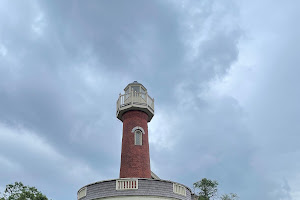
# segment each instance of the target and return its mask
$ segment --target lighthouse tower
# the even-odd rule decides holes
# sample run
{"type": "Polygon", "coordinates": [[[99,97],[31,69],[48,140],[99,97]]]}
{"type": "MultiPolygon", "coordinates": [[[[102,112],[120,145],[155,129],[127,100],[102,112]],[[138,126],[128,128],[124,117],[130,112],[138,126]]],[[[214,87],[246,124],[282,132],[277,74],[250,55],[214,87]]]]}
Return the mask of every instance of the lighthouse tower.
{"type": "Polygon", "coordinates": [[[191,200],[191,192],[190,188],[175,182],[161,179],[150,170],[150,161],[148,135],[148,122],[150,122],[154,115],[154,99],[150,97],[145,87],[140,83],[134,81],[126,86],[124,90],[124,94],[120,94],[117,101],[116,117],[123,123],[121,159],[120,172],[118,179],[105,180],[89,184],[79,189],[77,193],[77,200],[98,200],[102,199],[109,200],[191,200]]]}
{"type": "Polygon", "coordinates": [[[123,122],[122,149],[121,155],[120,178],[151,178],[150,161],[149,151],[148,132],[148,127],[147,123],[151,121],[151,120],[154,115],[154,100],[149,96],[145,87],[141,84],[136,81],[127,85],[124,90],[125,92],[124,94],[120,94],[117,103],[117,118],[123,122]]]}

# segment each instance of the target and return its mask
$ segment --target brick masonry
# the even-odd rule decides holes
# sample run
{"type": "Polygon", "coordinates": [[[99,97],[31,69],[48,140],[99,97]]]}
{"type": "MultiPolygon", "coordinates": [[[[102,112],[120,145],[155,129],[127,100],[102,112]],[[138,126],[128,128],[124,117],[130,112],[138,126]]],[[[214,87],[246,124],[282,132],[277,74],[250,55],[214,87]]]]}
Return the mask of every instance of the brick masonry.
{"type": "Polygon", "coordinates": [[[148,136],[148,123],[147,125],[148,115],[141,111],[136,110],[132,110],[123,114],[122,118],[123,120],[123,129],[122,146],[121,159],[120,174],[120,178],[151,178],[150,161],[149,149],[148,136]],[[131,132],[134,127],[137,126],[142,127],[145,132],[142,137],[142,145],[134,145],[134,133],[131,132]]]}
{"type": "Polygon", "coordinates": [[[191,190],[186,187],[186,196],[180,195],[173,192],[173,182],[169,181],[162,180],[146,179],[138,179],[138,190],[116,190],[116,180],[112,180],[94,183],[87,186],[87,195],[79,200],[91,200],[104,198],[109,197],[134,196],[146,196],[165,197],[177,199],[182,200],[191,200],[191,190]]]}

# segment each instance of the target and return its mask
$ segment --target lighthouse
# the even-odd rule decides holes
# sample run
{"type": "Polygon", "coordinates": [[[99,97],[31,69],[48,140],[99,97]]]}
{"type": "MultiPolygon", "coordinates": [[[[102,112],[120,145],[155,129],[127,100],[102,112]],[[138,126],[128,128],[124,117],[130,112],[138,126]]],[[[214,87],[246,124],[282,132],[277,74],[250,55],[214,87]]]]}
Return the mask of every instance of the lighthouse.
{"type": "Polygon", "coordinates": [[[150,97],[148,93],[146,88],[141,84],[135,81],[127,85],[124,90],[124,94],[120,94],[117,103],[117,118],[123,122],[122,147],[121,155],[120,178],[132,178],[136,177],[141,178],[151,178],[150,161],[149,149],[148,134],[148,124],[151,120],[154,115],[154,99],[150,97]]]}
{"type": "Polygon", "coordinates": [[[94,183],[91,183],[79,189],[77,193],[77,200],[98,200],[102,199],[109,200],[191,200],[191,189],[182,184],[167,180],[163,180],[151,171],[150,164],[149,144],[148,135],[148,124],[152,119],[154,115],[154,99],[149,95],[147,90],[141,83],[134,81],[126,86],[123,94],[119,94],[116,105],[116,117],[123,123],[121,157],[119,178],[115,179],[99,181],[94,183]]]}

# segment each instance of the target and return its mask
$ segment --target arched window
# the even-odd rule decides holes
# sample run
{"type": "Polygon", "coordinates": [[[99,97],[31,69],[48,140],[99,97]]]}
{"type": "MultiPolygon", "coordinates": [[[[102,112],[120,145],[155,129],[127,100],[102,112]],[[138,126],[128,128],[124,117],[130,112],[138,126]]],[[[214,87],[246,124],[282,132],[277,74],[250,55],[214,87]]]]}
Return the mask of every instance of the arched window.
{"type": "Polygon", "coordinates": [[[143,134],[141,130],[137,129],[135,132],[135,145],[142,145],[142,135],[143,137],[142,133],[143,134]]]}

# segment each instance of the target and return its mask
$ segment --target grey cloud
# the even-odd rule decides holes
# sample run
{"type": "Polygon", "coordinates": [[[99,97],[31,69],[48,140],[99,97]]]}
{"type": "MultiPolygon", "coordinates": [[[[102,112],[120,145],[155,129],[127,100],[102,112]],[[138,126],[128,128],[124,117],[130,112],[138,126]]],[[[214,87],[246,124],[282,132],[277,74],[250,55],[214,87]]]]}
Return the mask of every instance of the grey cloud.
{"type": "MultiPolygon", "coordinates": [[[[226,76],[231,67],[239,58],[239,49],[238,45],[245,33],[236,20],[239,16],[239,8],[234,1],[221,2],[215,1],[185,1],[182,5],[174,1],[145,1],[135,0],[130,2],[96,1],[32,1],[28,3],[3,1],[7,11],[0,13],[0,42],[7,50],[7,55],[0,57],[0,122],[13,127],[21,125],[24,129],[32,131],[42,138],[56,151],[73,162],[87,164],[78,167],[79,173],[87,166],[91,169],[88,179],[73,179],[68,176],[62,176],[64,172],[73,171],[59,167],[53,167],[51,161],[34,154],[27,157],[33,160],[43,159],[45,163],[34,166],[13,153],[23,150],[12,151],[9,157],[19,160],[19,165],[28,175],[20,174],[25,183],[33,177],[32,184],[42,188],[54,199],[67,199],[76,195],[76,189],[90,182],[105,178],[118,178],[122,124],[115,118],[115,103],[118,96],[127,83],[137,80],[143,83],[155,99],[157,116],[163,116],[160,123],[154,121],[149,124],[151,137],[151,130],[160,131],[160,127],[168,126],[164,130],[172,143],[168,148],[160,146],[158,133],[152,133],[157,137],[151,145],[151,157],[162,178],[177,180],[191,186],[193,182],[205,177],[219,180],[222,184],[222,190],[226,192],[236,192],[244,199],[268,199],[267,192],[278,189],[281,193],[290,192],[272,184],[268,176],[261,176],[259,160],[269,156],[269,152],[262,152],[258,146],[268,144],[262,142],[257,145],[257,140],[267,141],[271,134],[262,135],[263,130],[270,130],[264,121],[270,115],[259,111],[266,105],[269,113],[278,105],[280,101],[270,104],[271,99],[253,108],[261,122],[253,121],[254,125],[249,128],[248,108],[242,107],[237,99],[227,96],[207,98],[211,81],[226,76]],[[47,184],[35,176],[34,170],[42,176],[50,172],[57,175],[52,177],[47,184]],[[65,191],[55,194],[57,181],[61,189],[68,185],[65,191]]],[[[272,97],[276,92],[275,88],[282,86],[290,98],[297,100],[299,96],[288,90],[290,85],[280,84],[264,95],[272,97]]],[[[0,162],[14,165],[5,154],[0,154],[0,162]]],[[[297,127],[294,123],[290,130],[297,139],[297,127]]],[[[19,177],[6,175],[5,181],[17,181],[11,179],[19,177]]],[[[296,120],[299,113],[296,107],[294,116],[296,120]]],[[[297,83],[295,68],[293,80],[297,83]]],[[[292,147],[297,150],[295,139],[292,147]]],[[[8,183],[0,180],[2,186],[8,183]]],[[[268,123],[279,123],[275,120],[268,123]]],[[[290,106],[286,112],[292,111],[290,106]]]]}
{"type": "MultiPolygon", "coordinates": [[[[33,2],[29,12],[33,14],[23,20],[23,15],[18,15],[18,23],[5,31],[5,37],[9,38],[10,34],[16,39],[8,47],[9,53],[15,52],[17,67],[8,71],[8,67],[2,68],[2,79],[1,120],[12,125],[20,124],[39,133],[48,139],[50,143],[67,156],[77,157],[94,166],[100,166],[103,173],[108,173],[116,178],[118,174],[121,128],[120,123],[112,120],[115,107],[115,99],[120,91],[119,79],[124,87],[129,78],[141,80],[158,100],[158,104],[176,107],[176,101],[169,105],[169,95],[178,97],[171,88],[181,83],[189,82],[182,95],[191,94],[192,102],[205,102],[198,99],[197,94],[201,89],[200,84],[214,77],[216,72],[221,75],[228,69],[237,56],[236,40],[240,37],[234,28],[231,34],[212,29],[216,34],[210,37],[198,47],[201,51],[192,63],[185,60],[187,46],[181,34],[188,35],[184,22],[191,19],[184,12],[190,12],[189,8],[180,11],[171,4],[152,3],[136,1],[134,7],[128,4],[100,3],[93,2],[88,4],[82,2],[68,1],[63,2],[33,2]],[[43,12],[44,28],[41,36],[32,37],[32,31],[31,26],[39,12],[43,12]],[[80,74],[86,71],[91,72],[91,78],[96,80],[95,84],[103,84],[108,87],[91,89],[80,74]],[[109,78],[99,82],[97,76],[102,77],[108,74],[109,78]],[[22,24],[22,34],[15,28],[22,24]],[[222,49],[217,49],[219,42],[224,42],[222,49]],[[221,71],[212,68],[221,66],[221,71]]],[[[198,17],[204,22],[215,13],[211,11],[198,17]]],[[[183,131],[187,126],[191,126],[191,133],[194,128],[189,120],[186,124],[180,124],[183,131]]],[[[40,173],[45,173],[50,169],[45,166],[39,166],[40,173]]],[[[153,151],[153,159],[161,153],[153,151]]],[[[202,9],[212,6],[208,2],[202,9]]],[[[194,24],[201,30],[202,24],[194,24]]],[[[6,66],[11,65],[8,61],[4,61],[6,66]]],[[[184,170],[184,164],[178,171],[184,170]]],[[[76,187],[82,186],[76,181],[76,187]]],[[[60,169],[54,169],[56,174],[60,169]]],[[[94,177],[96,182],[100,177],[94,177]]],[[[56,177],[51,182],[58,181],[56,177]]],[[[189,113],[184,110],[183,115],[189,113]]],[[[179,152],[174,150],[175,155],[179,152]]]]}

